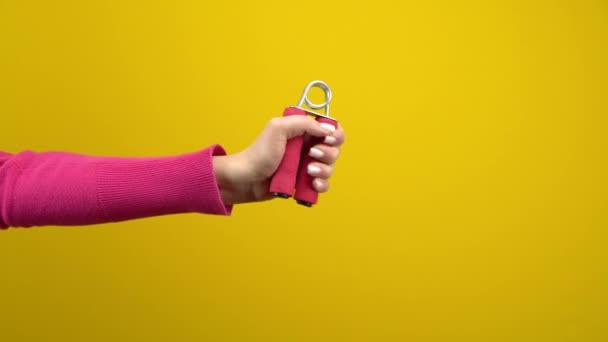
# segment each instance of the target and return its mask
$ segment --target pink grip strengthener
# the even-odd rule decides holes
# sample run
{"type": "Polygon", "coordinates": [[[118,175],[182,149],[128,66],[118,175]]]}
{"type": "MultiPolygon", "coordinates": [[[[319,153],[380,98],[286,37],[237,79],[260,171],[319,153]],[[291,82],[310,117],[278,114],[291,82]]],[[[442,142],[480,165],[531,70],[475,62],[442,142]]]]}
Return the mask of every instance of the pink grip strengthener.
{"type": "MultiPolygon", "coordinates": [[[[271,180],[269,191],[276,197],[285,198],[294,197],[298,204],[310,207],[318,201],[318,193],[313,187],[312,183],[314,178],[307,173],[308,164],[314,160],[308,154],[308,150],[313,146],[323,142],[324,138],[314,138],[310,137],[306,143],[304,136],[299,136],[288,140],[283,158],[277,170],[271,180]]],[[[297,105],[285,108],[282,116],[300,115],[304,116],[309,115],[315,116],[316,121],[337,127],[338,123],[336,119],[329,116],[330,111],[329,106],[332,96],[331,90],[325,82],[317,80],[309,83],[305,88],[297,105]],[[317,87],[323,89],[325,96],[325,101],[320,104],[312,103],[308,98],[308,93],[312,87],[317,87]],[[312,110],[324,109],[324,115],[312,110]],[[305,104],[311,109],[304,109],[303,104],[305,104]]]]}

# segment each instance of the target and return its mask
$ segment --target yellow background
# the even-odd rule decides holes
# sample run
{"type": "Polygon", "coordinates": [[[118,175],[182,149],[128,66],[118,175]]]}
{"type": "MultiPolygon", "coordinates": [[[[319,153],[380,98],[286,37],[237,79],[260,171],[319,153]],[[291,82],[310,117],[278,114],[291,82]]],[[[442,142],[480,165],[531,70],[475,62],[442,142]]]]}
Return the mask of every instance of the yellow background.
{"type": "Polygon", "coordinates": [[[217,142],[233,153],[246,147],[270,118],[296,102],[306,82],[322,78],[334,90],[333,113],[341,120],[348,138],[329,191],[312,210],[286,200],[237,206],[231,218],[188,214],[87,227],[14,229],[0,233],[0,341],[608,341],[608,119],[608,3],[604,1],[340,1],[1,1],[0,6],[0,150],[15,152],[22,150],[64,150],[88,154],[124,156],[168,155],[194,151],[217,142]]]}

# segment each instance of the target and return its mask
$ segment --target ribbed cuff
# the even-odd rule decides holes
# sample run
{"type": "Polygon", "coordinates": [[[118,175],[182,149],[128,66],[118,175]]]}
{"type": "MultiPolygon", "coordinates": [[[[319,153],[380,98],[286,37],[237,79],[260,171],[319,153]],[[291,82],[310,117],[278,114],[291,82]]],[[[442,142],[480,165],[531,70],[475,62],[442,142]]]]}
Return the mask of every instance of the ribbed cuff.
{"type": "Polygon", "coordinates": [[[120,221],[144,217],[192,212],[208,214],[225,215],[232,215],[232,205],[227,205],[223,203],[213,169],[213,156],[226,154],[225,150],[219,145],[215,144],[201,151],[169,157],[147,158],[113,158],[96,164],[96,181],[98,201],[107,221],[120,221]]]}

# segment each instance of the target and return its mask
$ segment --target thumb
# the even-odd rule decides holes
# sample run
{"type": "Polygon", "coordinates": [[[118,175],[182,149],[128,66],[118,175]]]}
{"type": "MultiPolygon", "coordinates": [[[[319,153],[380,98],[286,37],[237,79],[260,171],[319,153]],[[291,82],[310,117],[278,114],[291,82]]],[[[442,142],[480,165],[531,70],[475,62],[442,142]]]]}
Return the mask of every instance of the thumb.
{"type": "Polygon", "coordinates": [[[273,119],[275,126],[286,139],[290,139],[294,137],[306,134],[313,136],[320,137],[330,135],[335,129],[334,127],[328,124],[320,123],[308,116],[298,115],[292,115],[290,116],[282,117],[273,119]]]}

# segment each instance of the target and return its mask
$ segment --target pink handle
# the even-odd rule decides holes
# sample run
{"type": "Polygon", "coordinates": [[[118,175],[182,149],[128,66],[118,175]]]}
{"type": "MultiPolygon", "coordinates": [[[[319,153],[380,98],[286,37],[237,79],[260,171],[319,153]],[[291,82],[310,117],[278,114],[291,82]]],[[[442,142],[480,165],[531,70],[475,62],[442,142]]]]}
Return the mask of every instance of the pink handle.
{"type": "MultiPolygon", "coordinates": [[[[303,159],[300,166],[297,177],[296,190],[295,198],[298,203],[310,207],[317,202],[318,196],[318,192],[313,188],[312,183],[315,178],[308,174],[307,170],[309,163],[314,161],[314,159],[308,155],[309,149],[314,146],[323,142],[324,138],[313,138],[311,141],[309,146],[305,146],[305,150],[303,152],[303,159]]],[[[317,117],[317,121],[320,123],[325,123],[330,124],[335,127],[337,127],[337,122],[331,119],[322,117],[317,117]]]]}
{"type": "MultiPolygon", "coordinates": [[[[275,196],[283,198],[288,198],[293,195],[296,183],[296,179],[300,160],[303,142],[303,136],[299,136],[288,140],[282,160],[277,170],[271,180],[269,191],[275,196]]],[[[296,108],[288,107],[283,111],[283,116],[298,115],[307,115],[304,110],[296,108]]]]}

